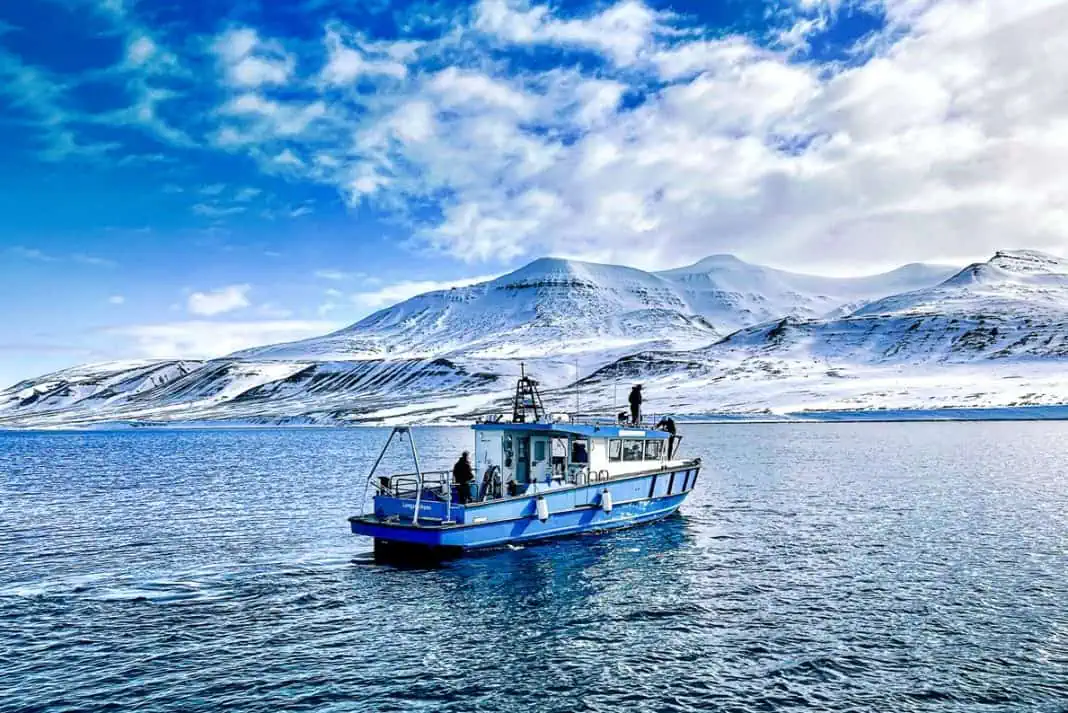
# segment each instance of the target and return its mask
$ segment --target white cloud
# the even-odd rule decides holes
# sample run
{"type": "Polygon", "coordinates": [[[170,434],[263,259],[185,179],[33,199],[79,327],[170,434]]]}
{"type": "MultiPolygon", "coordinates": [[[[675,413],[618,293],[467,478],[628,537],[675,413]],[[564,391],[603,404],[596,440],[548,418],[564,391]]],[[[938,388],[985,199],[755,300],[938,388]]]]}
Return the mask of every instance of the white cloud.
{"type": "Polygon", "coordinates": [[[228,82],[239,87],[256,88],[266,85],[279,85],[287,83],[294,71],[296,63],[294,57],[284,51],[279,43],[261,39],[256,30],[247,27],[228,30],[218,37],[213,44],[212,48],[218,58],[228,82]]]}
{"type": "Polygon", "coordinates": [[[488,275],[451,281],[404,281],[388,285],[378,290],[353,294],[352,301],[362,307],[376,309],[395,304],[424,293],[468,286],[495,279],[499,275],[488,275]]]}
{"type": "Polygon", "coordinates": [[[810,35],[825,30],[830,22],[827,15],[819,15],[814,17],[801,17],[789,28],[780,32],[777,37],[777,43],[789,51],[797,51],[808,48],[809,44],[808,39],[810,35]]]}
{"type": "Polygon", "coordinates": [[[118,263],[112,260],[92,255],[80,253],[61,255],[55,255],[37,248],[31,248],[24,246],[12,246],[5,251],[9,254],[20,259],[46,263],[65,261],[96,267],[105,267],[109,268],[116,267],[118,263]]]}
{"type": "Polygon", "coordinates": [[[322,269],[314,272],[314,276],[320,279],[332,281],[343,281],[355,278],[361,276],[361,273],[354,273],[342,271],[334,269],[322,269]]]}
{"type": "Polygon", "coordinates": [[[328,84],[337,85],[347,85],[364,76],[377,76],[404,79],[408,73],[408,68],[404,60],[412,54],[417,46],[413,43],[394,44],[390,45],[370,43],[339,25],[327,28],[324,41],[328,56],[328,60],[321,73],[321,79],[328,84]],[[349,35],[350,44],[346,42],[344,34],[349,35]]]}
{"type": "Polygon", "coordinates": [[[137,66],[141,66],[148,62],[158,51],[157,45],[152,38],[146,35],[142,35],[131,39],[127,47],[127,61],[132,65],[137,66]]]}
{"type": "Polygon", "coordinates": [[[230,205],[226,206],[209,203],[197,203],[192,208],[192,212],[197,215],[209,218],[222,218],[227,216],[240,214],[245,212],[247,208],[241,205],[230,205]]]}
{"type": "Polygon", "coordinates": [[[256,313],[263,317],[271,319],[285,319],[293,316],[293,311],[273,303],[266,303],[256,308],[256,313]]]}
{"type": "Polygon", "coordinates": [[[643,3],[636,0],[622,0],[587,18],[569,19],[556,19],[547,5],[532,5],[522,0],[480,0],[476,10],[476,27],[505,41],[518,44],[551,44],[591,48],[605,53],[620,65],[627,65],[636,61],[643,52],[649,49],[653,38],[659,30],[660,20],[658,14],[643,3]]]}
{"type": "Polygon", "coordinates": [[[114,295],[108,298],[108,303],[112,305],[121,305],[125,303],[125,297],[121,295],[114,295]]]}
{"type": "Polygon", "coordinates": [[[205,292],[195,292],[190,295],[187,301],[187,308],[190,313],[202,316],[212,316],[237,310],[250,306],[248,296],[251,286],[246,284],[232,285],[205,292]]]}
{"type": "Polygon", "coordinates": [[[97,256],[79,253],[70,255],[70,259],[75,262],[96,267],[114,268],[118,265],[115,261],[97,256]]]}
{"type": "Polygon", "coordinates": [[[521,117],[529,117],[535,111],[537,99],[511,86],[506,82],[497,80],[477,71],[463,71],[450,67],[435,74],[426,86],[428,90],[435,95],[439,106],[449,109],[463,108],[467,110],[503,110],[521,117]]]}
{"type": "MultiPolygon", "coordinates": [[[[325,102],[278,101],[253,92],[247,92],[234,97],[220,108],[220,113],[234,119],[234,123],[225,124],[215,136],[216,143],[225,148],[233,148],[300,136],[306,133],[311,125],[326,116],[327,110],[325,102]]],[[[295,158],[290,151],[290,157],[295,158]]]]}
{"type": "Polygon", "coordinates": [[[58,259],[37,248],[30,248],[23,246],[14,246],[7,249],[8,253],[16,257],[28,260],[43,262],[53,262],[58,259]]]}
{"type": "Polygon", "coordinates": [[[130,326],[110,329],[109,334],[130,340],[138,355],[149,358],[210,358],[224,356],[233,352],[256,346],[298,340],[334,331],[344,325],[326,321],[271,320],[242,322],[192,321],[130,326]]]}
{"type": "Polygon", "coordinates": [[[44,161],[60,161],[75,156],[86,158],[94,158],[106,154],[116,148],[115,142],[89,141],[79,137],[72,126],[79,117],[68,108],[66,99],[69,85],[64,78],[39,67],[28,64],[19,56],[0,47],[0,95],[9,105],[28,118],[37,130],[36,141],[40,146],[38,154],[44,161]]]}
{"type": "Polygon", "coordinates": [[[290,168],[300,168],[304,166],[304,162],[290,149],[286,148],[276,155],[272,157],[271,161],[279,167],[290,168]]]}

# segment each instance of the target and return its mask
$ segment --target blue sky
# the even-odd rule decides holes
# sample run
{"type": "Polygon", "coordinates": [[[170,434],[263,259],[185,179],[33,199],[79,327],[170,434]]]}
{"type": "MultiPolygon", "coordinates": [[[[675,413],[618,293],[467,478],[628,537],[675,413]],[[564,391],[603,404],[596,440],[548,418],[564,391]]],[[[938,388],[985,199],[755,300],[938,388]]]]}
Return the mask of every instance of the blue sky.
{"type": "Polygon", "coordinates": [[[663,269],[724,251],[776,266],[838,274],[868,272],[916,260],[964,262],[1006,246],[1061,250],[1064,237],[1064,106],[1044,88],[1064,83],[1063,71],[1034,52],[1056,53],[1064,42],[1064,3],[945,0],[620,0],[612,2],[310,0],[286,3],[128,0],[42,0],[0,5],[0,311],[0,383],[87,361],[222,354],[238,348],[325,332],[420,291],[496,275],[546,253],[663,269]]]}

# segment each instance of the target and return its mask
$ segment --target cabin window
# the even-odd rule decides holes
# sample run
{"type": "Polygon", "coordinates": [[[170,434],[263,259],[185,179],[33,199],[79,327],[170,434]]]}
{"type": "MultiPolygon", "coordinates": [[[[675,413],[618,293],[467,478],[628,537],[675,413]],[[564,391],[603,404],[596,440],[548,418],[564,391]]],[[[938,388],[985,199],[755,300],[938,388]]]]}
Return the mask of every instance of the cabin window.
{"type": "Polygon", "coordinates": [[[571,463],[576,464],[588,464],[589,460],[588,441],[584,439],[576,439],[572,441],[571,452],[571,463]]]}
{"type": "Polygon", "coordinates": [[[622,458],[622,440],[618,439],[612,439],[609,443],[609,461],[620,461],[622,458]]]}
{"type": "Polygon", "coordinates": [[[533,458],[534,462],[541,462],[546,460],[546,443],[542,440],[534,440],[533,458]]]}
{"type": "Polygon", "coordinates": [[[643,441],[639,440],[624,440],[622,448],[623,461],[641,461],[643,458],[643,441]]]}
{"type": "Polygon", "coordinates": [[[647,440],[645,443],[645,460],[660,460],[663,449],[663,440],[647,440]]]}

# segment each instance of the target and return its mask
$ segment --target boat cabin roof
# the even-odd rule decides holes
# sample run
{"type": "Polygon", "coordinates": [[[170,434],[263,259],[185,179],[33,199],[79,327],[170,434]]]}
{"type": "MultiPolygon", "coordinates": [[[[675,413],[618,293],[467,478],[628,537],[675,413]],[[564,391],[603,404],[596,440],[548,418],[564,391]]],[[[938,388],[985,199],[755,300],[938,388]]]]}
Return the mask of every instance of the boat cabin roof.
{"type": "Polygon", "coordinates": [[[474,431],[495,431],[518,432],[554,436],[573,436],[610,439],[623,438],[668,439],[671,435],[664,431],[625,426],[601,424],[588,424],[545,422],[533,422],[531,423],[480,423],[473,426],[474,431]]]}

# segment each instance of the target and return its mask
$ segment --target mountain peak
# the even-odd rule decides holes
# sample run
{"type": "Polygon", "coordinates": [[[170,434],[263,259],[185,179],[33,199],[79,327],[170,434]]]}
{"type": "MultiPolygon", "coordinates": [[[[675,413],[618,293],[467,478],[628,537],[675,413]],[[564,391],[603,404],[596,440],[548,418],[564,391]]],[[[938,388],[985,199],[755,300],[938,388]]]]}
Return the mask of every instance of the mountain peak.
{"type": "Polygon", "coordinates": [[[1068,273],[1068,261],[1062,258],[1036,250],[1003,250],[998,252],[986,263],[1002,270],[1018,273],[1068,273]]]}
{"type": "Polygon", "coordinates": [[[528,286],[541,284],[560,285],[575,283],[594,284],[603,287],[619,287],[621,282],[630,283],[647,283],[651,285],[659,280],[656,276],[638,269],[626,266],[596,263],[553,257],[544,257],[535,260],[499,278],[492,283],[494,287],[528,286]]]}
{"type": "Polygon", "coordinates": [[[726,265],[749,264],[732,254],[726,253],[721,253],[708,256],[698,261],[696,265],[726,265]]]}
{"type": "Polygon", "coordinates": [[[544,275],[549,274],[568,274],[573,273],[585,263],[562,258],[548,256],[535,259],[510,273],[504,277],[544,275]]]}
{"type": "Polygon", "coordinates": [[[706,257],[690,265],[667,270],[660,274],[677,275],[691,273],[703,273],[724,270],[747,268],[759,269],[731,254],[715,254],[706,257]]]}
{"type": "Polygon", "coordinates": [[[1068,274],[1068,260],[1036,250],[1003,250],[998,252],[988,261],[975,263],[965,268],[945,282],[944,286],[963,286],[977,284],[999,284],[1005,282],[1016,282],[1036,279],[1043,280],[1051,276],[1060,279],[1068,274]]]}

